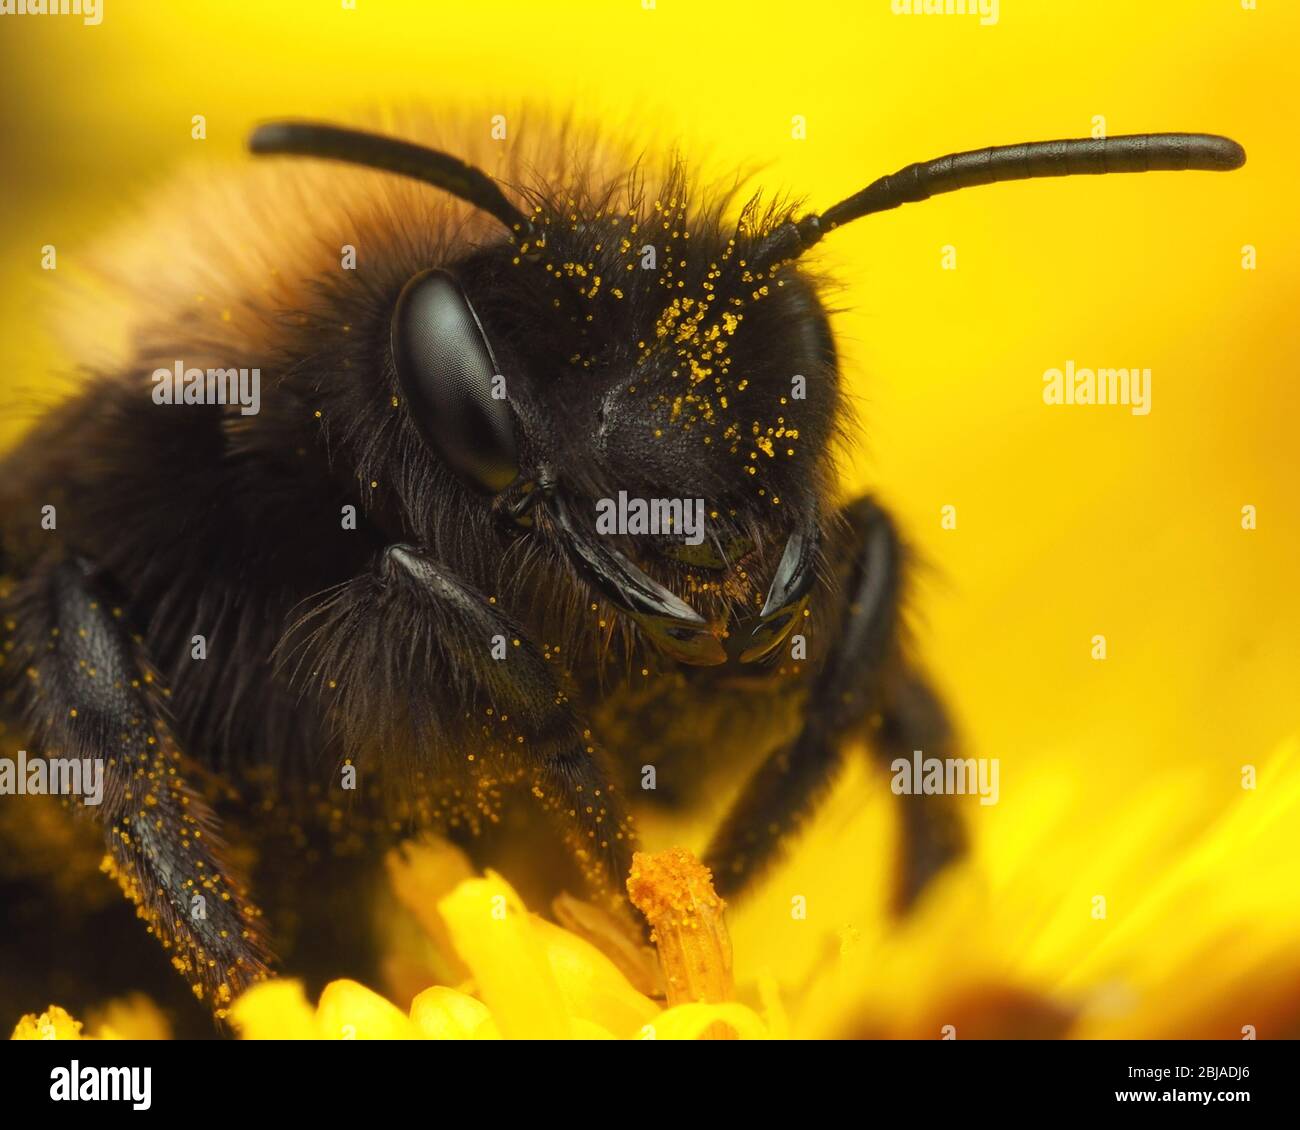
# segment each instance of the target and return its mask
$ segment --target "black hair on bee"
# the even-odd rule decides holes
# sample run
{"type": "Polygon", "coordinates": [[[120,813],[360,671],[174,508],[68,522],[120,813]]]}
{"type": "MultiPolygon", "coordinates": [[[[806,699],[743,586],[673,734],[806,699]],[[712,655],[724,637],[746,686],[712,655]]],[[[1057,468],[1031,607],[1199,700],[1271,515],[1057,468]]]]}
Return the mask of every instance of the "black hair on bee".
{"type": "MultiPolygon", "coordinates": [[[[384,785],[376,826],[495,823],[512,794],[530,792],[557,820],[586,876],[617,892],[636,842],[630,804],[692,803],[743,780],[705,855],[721,893],[735,897],[758,875],[811,810],[857,737],[882,758],[954,749],[954,733],[909,650],[904,612],[908,551],[885,510],[872,498],[836,503],[835,450],[849,432],[823,278],[802,257],[826,235],[861,217],[971,185],[1059,175],[1239,167],[1244,152],[1225,137],[1175,133],[997,147],[907,166],[818,214],[697,189],[676,161],[657,176],[594,140],[535,132],[491,176],[476,166],[492,156],[321,124],[277,121],[252,134],[254,154],[297,158],[182,185],[107,257],[117,289],[78,319],[86,386],[43,416],[0,467],[0,539],[5,555],[0,709],[51,757],[65,751],[107,759],[111,801],[99,811],[115,874],[197,991],[219,1014],[270,962],[259,914],[217,844],[218,819],[198,783],[214,772],[231,783],[271,773],[284,820],[303,781],[335,800],[341,763],[384,785]],[[173,370],[261,373],[260,411],[201,393],[174,404],[157,392],[173,370]],[[637,507],[657,519],[604,530],[600,515],[637,507]],[[211,895],[220,912],[196,917],[194,896],[211,895]],[[656,769],[656,790],[638,789],[645,765],[656,769]]],[[[963,844],[947,797],[903,797],[897,903],[905,906],[963,844]]]]}

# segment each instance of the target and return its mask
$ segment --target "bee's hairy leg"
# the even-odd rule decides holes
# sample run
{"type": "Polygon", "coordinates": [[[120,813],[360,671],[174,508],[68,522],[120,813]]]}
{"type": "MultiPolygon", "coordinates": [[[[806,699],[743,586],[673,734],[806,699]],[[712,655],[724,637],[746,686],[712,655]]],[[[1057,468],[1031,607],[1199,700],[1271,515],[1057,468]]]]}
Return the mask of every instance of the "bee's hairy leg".
{"type": "Polygon", "coordinates": [[[259,916],[224,862],[216,818],[203,797],[186,778],[187,767],[168,724],[167,693],[137,638],[128,631],[119,608],[108,598],[92,564],[78,557],[42,564],[18,585],[5,609],[15,637],[10,662],[18,669],[12,689],[27,731],[44,757],[83,759],[82,789],[77,808],[92,815],[103,827],[108,847],[104,867],[136,905],[138,914],[171,954],[172,963],[219,1018],[241,989],[266,976],[268,956],[262,940],[259,916]],[[85,766],[103,766],[99,801],[84,774],[85,766]]]}
{"type": "MultiPolygon", "coordinates": [[[[755,771],[713,838],[705,856],[721,894],[736,896],[774,859],[782,844],[812,811],[840,765],[846,743],[865,734],[876,756],[886,761],[919,748],[940,757],[951,737],[941,707],[903,660],[898,631],[904,551],[889,516],[869,497],[848,504],[841,517],[849,533],[843,566],[843,603],[830,652],[811,683],[802,729],[793,742],[779,748],[755,771]]],[[[900,796],[902,837],[894,900],[901,909],[910,904],[931,877],[960,851],[961,833],[945,796],[900,796]]]]}
{"type": "MultiPolygon", "coordinates": [[[[914,751],[923,751],[925,756],[943,759],[954,755],[954,737],[944,708],[928,685],[916,671],[903,667],[890,673],[877,715],[872,718],[868,737],[875,757],[887,770],[896,758],[911,759],[914,751]]],[[[941,794],[896,796],[900,821],[900,851],[894,894],[895,909],[903,910],[909,907],[938,873],[964,853],[966,845],[965,830],[958,815],[955,798],[941,794]]]]}
{"type": "Polygon", "coordinates": [[[383,551],[374,574],[357,578],[345,592],[301,624],[313,629],[293,676],[310,667],[317,678],[335,682],[330,711],[348,749],[361,756],[368,743],[394,753],[409,747],[421,770],[427,770],[432,752],[457,754],[461,761],[480,752],[488,729],[502,754],[533,776],[533,794],[559,818],[581,867],[593,884],[622,894],[635,841],[624,805],[588,726],[569,703],[561,672],[508,613],[424,550],[395,544],[383,551]],[[366,673],[364,680],[350,676],[359,669],[366,673]]]}

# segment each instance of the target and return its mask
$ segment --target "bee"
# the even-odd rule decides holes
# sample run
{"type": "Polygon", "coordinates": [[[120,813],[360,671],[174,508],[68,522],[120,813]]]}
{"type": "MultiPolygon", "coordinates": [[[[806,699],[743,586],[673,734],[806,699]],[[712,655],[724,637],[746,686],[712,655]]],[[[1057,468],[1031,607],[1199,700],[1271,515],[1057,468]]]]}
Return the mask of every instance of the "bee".
{"type": "MultiPolygon", "coordinates": [[[[41,756],[99,760],[106,776],[102,804],[80,804],[106,838],[105,865],[196,993],[221,1016],[237,992],[268,973],[273,939],[227,847],[211,782],[270,782],[261,817],[290,823],[304,794],[329,821],[374,803],[377,829],[487,833],[532,797],[595,889],[620,890],[636,843],[632,809],[734,796],[704,855],[722,895],[739,897],[811,811],[855,742],[881,759],[954,751],[953,730],[909,643],[904,615],[910,554],[886,507],[873,497],[837,502],[836,457],[851,433],[822,278],[807,255],[824,237],[865,216],[977,184],[1066,175],[1240,167],[1244,151],[1222,136],[1162,134],[991,147],[906,166],[819,213],[696,187],[676,160],[656,175],[601,148],[542,134],[496,178],[444,148],[355,129],[288,120],[258,127],[249,148],[265,162],[230,181],[187,185],[113,259],[124,293],[125,350],[31,428],[0,468],[4,718],[41,756]],[[614,499],[665,519],[601,528],[614,499]],[[262,381],[253,400],[230,377],[236,371],[262,381]]],[[[946,797],[901,797],[900,907],[962,849],[962,828],[946,797]]]]}

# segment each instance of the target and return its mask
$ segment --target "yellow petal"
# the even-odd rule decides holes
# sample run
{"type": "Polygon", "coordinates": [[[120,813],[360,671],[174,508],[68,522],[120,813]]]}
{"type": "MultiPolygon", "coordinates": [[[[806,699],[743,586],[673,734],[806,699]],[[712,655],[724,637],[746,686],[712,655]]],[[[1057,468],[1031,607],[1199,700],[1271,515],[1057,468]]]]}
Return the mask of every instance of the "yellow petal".
{"type": "Polygon", "coordinates": [[[779,985],[769,969],[763,968],[756,977],[756,985],[763,1012],[763,1018],[771,1038],[781,1040],[790,1039],[790,1028],[788,1016],[781,998],[781,991],[779,985]]]}
{"type": "Polygon", "coordinates": [[[581,1040],[613,1040],[617,1038],[613,1033],[599,1024],[580,1018],[572,1019],[574,1038],[581,1040]]]}
{"type": "Polygon", "coordinates": [[[611,908],[563,892],[552,900],[551,907],[555,922],[570,933],[587,941],[612,961],[635,990],[652,999],[662,997],[665,989],[657,951],[646,940],[639,929],[628,916],[614,913],[611,908]]]}
{"type": "Polygon", "coordinates": [[[434,947],[434,960],[425,962],[433,975],[420,982],[421,987],[433,981],[443,984],[455,984],[467,978],[467,970],[456,955],[445,923],[437,907],[439,900],[450,893],[460,881],[474,877],[474,870],[463,852],[446,841],[432,836],[426,836],[419,839],[407,841],[387,854],[385,863],[393,895],[415,921],[423,935],[434,947]]]}
{"type": "Polygon", "coordinates": [[[481,1038],[477,1032],[490,1018],[490,1013],[486,1006],[473,997],[450,988],[436,986],[425,990],[415,997],[411,1005],[410,1018],[422,1037],[428,1039],[464,1039],[481,1038]]]}
{"type": "Polygon", "coordinates": [[[20,1019],[11,1036],[11,1040],[81,1040],[82,1023],[76,1020],[61,1007],[53,1004],[46,1011],[38,1016],[34,1014],[27,1014],[20,1019]]]}
{"type": "Polygon", "coordinates": [[[572,1017],[589,1021],[620,1037],[630,1038],[659,1014],[660,1008],[655,1002],[637,991],[612,961],[597,948],[578,936],[537,916],[532,916],[533,929],[545,953],[568,1012],[572,1017]]]}
{"type": "Polygon", "coordinates": [[[751,1009],[736,1003],[688,1003],[675,1006],[660,1013],[657,1019],[640,1032],[641,1038],[680,1040],[699,1040],[716,1025],[725,1025],[733,1029],[740,1039],[767,1039],[770,1035],[760,1019],[751,1009]]]}
{"type": "Polygon", "coordinates": [[[318,1038],[315,1014],[305,995],[302,983],[296,980],[278,979],[255,984],[239,997],[230,1008],[229,1018],[240,1038],[252,1040],[313,1040],[318,1038]]]}
{"type": "Polygon", "coordinates": [[[573,1033],[562,995],[530,915],[513,889],[498,875],[489,871],[484,879],[465,880],[437,904],[457,951],[471,969],[480,998],[487,1005],[503,1036],[514,1039],[570,1038],[573,1033]]]}
{"type": "Polygon", "coordinates": [[[383,997],[355,981],[340,979],[329,983],[322,993],[316,1015],[316,1024],[321,1038],[370,1040],[389,1039],[416,1039],[419,1035],[415,1027],[403,1012],[383,997]]]}
{"type": "Polygon", "coordinates": [[[139,992],[126,997],[113,999],[103,1006],[94,1010],[88,1018],[88,1025],[95,1038],[104,1039],[148,1040],[167,1040],[171,1038],[171,1027],[165,1015],[150,998],[139,992]]]}

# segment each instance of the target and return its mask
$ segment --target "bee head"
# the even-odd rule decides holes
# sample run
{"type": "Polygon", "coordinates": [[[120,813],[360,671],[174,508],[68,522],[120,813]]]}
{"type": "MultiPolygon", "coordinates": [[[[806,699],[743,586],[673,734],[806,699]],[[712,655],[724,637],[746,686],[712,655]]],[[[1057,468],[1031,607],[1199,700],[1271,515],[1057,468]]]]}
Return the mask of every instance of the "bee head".
{"type": "Polygon", "coordinates": [[[520,210],[487,175],[447,154],[376,135],[307,123],[275,123],[253,134],[253,151],[334,158],[425,180],[500,220],[506,237],[410,277],[393,307],[391,362],[413,423],[437,460],[505,521],[535,528],[553,538],[588,585],[637,622],[662,650],[684,663],[725,662],[721,622],[707,619],[621,547],[618,536],[650,538],[650,556],[723,571],[771,546],[765,588],[753,593],[757,610],[739,658],[746,662],[770,653],[793,627],[813,585],[839,395],[835,348],[814,281],[797,260],[828,232],[863,216],[964,187],[1013,179],[1165,169],[1233,170],[1246,159],[1237,143],[1208,134],[1165,134],[994,147],[904,167],[819,214],[745,210],[738,225],[724,221],[724,201],[692,209],[681,174],[669,175],[653,200],[634,192],[620,203],[539,192],[520,210]],[[707,530],[602,528],[597,518],[616,500],[617,517],[700,514],[707,530]]]}
{"type": "Polygon", "coordinates": [[[692,211],[680,173],[670,176],[659,194],[614,211],[604,203],[565,197],[537,201],[525,237],[470,251],[447,266],[422,271],[408,282],[393,312],[393,359],[404,396],[430,447],[504,519],[552,536],[587,583],[635,620],[668,653],[685,662],[722,662],[723,625],[734,606],[754,614],[763,630],[736,652],[745,661],[769,653],[798,614],[814,579],[818,524],[839,395],[834,343],[814,282],[789,263],[756,269],[748,257],[768,239],[779,217],[747,208],[739,223],[725,221],[717,204],[692,211]],[[706,594],[707,619],[674,592],[706,594]]]}

